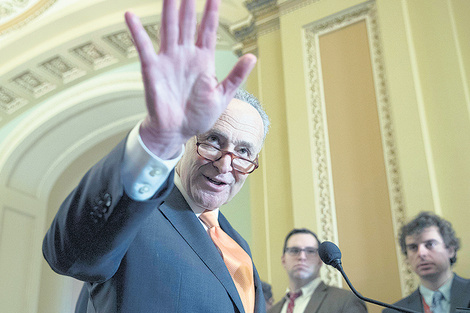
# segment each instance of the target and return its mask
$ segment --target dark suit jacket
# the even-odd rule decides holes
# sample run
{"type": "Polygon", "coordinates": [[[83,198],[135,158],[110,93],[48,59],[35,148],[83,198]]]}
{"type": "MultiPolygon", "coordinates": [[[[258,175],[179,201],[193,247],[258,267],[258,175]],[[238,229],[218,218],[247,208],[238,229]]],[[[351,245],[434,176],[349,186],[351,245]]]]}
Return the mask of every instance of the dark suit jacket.
{"type": "MultiPolygon", "coordinates": [[[[90,169],[76,188],[62,204],[43,242],[43,254],[53,270],[60,274],[71,276],[86,282],[77,304],[76,312],[142,313],[163,312],[215,312],[244,312],[242,303],[228,271],[217,249],[195,215],[173,183],[173,173],[151,200],[139,202],[130,199],[125,193],[121,182],[120,171],[125,142],[124,140],[107,156],[90,169]]],[[[223,230],[236,241],[251,256],[248,244],[230,225],[223,215],[219,213],[219,222],[223,230]]],[[[258,274],[254,268],[255,293],[255,312],[265,312],[265,303],[258,274]]]]}
{"type": "MultiPolygon", "coordinates": [[[[365,313],[367,310],[365,303],[349,291],[339,288],[326,285],[322,281],[313,293],[309,302],[308,303],[304,313],[365,313]]],[[[267,313],[280,313],[283,306],[286,301],[285,297],[275,304],[267,313]]]]}
{"type": "MultiPolygon", "coordinates": [[[[451,290],[451,304],[450,311],[451,313],[455,312],[457,307],[470,308],[470,280],[455,275],[452,283],[451,290]]],[[[393,305],[413,310],[419,312],[424,312],[421,295],[418,288],[411,294],[407,297],[402,299],[393,305]]],[[[384,313],[394,313],[399,311],[387,308],[382,311],[384,313]]]]}

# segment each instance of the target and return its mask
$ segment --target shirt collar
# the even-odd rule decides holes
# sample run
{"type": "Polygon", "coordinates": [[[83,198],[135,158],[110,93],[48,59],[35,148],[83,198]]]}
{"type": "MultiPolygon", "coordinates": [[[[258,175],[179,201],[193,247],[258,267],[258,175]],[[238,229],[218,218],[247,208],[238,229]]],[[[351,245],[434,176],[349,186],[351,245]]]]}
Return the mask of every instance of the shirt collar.
{"type": "MultiPolygon", "coordinates": [[[[438,289],[443,295],[444,296],[444,300],[448,302],[450,301],[451,289],[452,284],[454,276],[452,274],[451,278],[438,289]]],[[[419,290],[425,301],[428,305],[432,304],[432,300],[434,291],[425,287],[426,286],[420,285],[419,290]]]]}
{"type": "MultiPolygon", "coordinates": [[[[198,218],[205,210],[206,209],[196,204],[189,196],[185,190],[182,185],[181,179],[178,173],[175,170],[174,181],[175,185],[181,193],[193,212],[195,213],[198,218]]],[[[215,213],[217,218],[219,213],[219,208],[212,210],[217,213],[215,213]]]]}
{"type": "MultiPolygon", "coordinates": [[[[303,292],[302,293],[301,297],[310,297],[316,289],[321,282],[321,278],[319,277],[316,278],[304,286],[299,289],[303,292]]],[[[288,287],[286,294],[287,299],[289,299],[287,295],[290,291],[290,290],[288,287]]]]}

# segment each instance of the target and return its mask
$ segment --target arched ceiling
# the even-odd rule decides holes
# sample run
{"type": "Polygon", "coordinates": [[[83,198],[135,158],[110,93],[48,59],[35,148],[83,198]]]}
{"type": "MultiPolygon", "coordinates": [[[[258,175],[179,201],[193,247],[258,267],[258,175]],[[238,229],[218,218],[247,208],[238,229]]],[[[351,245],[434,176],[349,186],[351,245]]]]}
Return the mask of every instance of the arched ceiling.
{"type": "MultiPolygon", "coordinates": [[[[0,2],[0,128],[16,117],[63,90],[90,79],[97,75],[137,61],[137,55],[125,25],[123,15],[125,11],[130,10],[138,14],[158,49],[159,19],[161,1],[150,0],[5,0],[0,2]]],[[[237,43],[233,30],[249,24],[252,19],[250,13],[246,8],[243,0],[222,0],[220,10],[220,23],[218,43],[218,49],[232,50],[237,43]]],[[[201,12],[205,1],[197,0],[198,12],[201,12]]]]}

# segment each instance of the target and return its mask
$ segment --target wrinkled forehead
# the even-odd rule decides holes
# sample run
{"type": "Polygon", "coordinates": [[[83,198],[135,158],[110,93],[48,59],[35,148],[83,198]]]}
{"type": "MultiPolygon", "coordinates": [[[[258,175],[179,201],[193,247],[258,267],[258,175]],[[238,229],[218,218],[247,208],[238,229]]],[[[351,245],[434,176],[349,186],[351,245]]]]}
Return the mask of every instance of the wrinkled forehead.
{"type": "Polygon", "coordinates": [[[229,139],[235,142],[239,141],[242,142],[251,142],[256,147],[261,149],[264,133],[264,128],[262,118],[256,109],[248,103],[238,99],[232,99],[227,108],[217,121],[209,132],[214,131],[224,134],[229,139]]]}
{"type": "Polygon", "coordinates": [[[299,247],[311,247],[318,248],[318,243],[315,237],[312,235],[308,233],[297,233],[295,234],[294,234],[288,239],[287,246],[288,247],[294,246],[299,247]]]}

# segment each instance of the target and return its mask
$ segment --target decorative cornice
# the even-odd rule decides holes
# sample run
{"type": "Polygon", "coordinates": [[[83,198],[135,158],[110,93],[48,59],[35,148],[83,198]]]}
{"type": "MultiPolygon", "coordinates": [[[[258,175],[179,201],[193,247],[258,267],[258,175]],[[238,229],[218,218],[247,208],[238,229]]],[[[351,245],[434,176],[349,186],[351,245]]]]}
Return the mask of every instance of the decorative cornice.
{"type": "Polygon", "coordinates": [[[254,21],[250,22],[252,23],[247,24],[235,29],[232,29],[231,32],[237,42],[241,42],[248,41],[252,39],[256,39],[257,37],[256,26],[254,21]]]}
{"type": "Polygon", "coordinates": [[[17,29],[20,28],[42,14],[54,4],[58,0],[40,0],[35,4],[30,4],[34,1],[24,0],[8,0],[0,2],[0,36],[17,29]]]}
{"type": "Polygon", "coordinates": [[[277,4],[277,0],[248,0],[244,4],[252,15],[252,19],[250,23],[231,30],[231,32],[235,39],[239,44],[234,48],[235,53],[240,56],[248,52],[257,54],[257,40],[259,37],[280,29],[279,10],[277,4]]]}
{"type": "MultiPolygon", "coordinates": [[[[136,48],[124,23],[117,27],[103,31],[101,34],[96,32],[91,36],[84,36],[78,39],[74,39],[34,59],[30,59],[27,64],[23,63],[19,67],[0,75],[0,127],[7,123],[19,114],[38,103],[44,101],[56,93],[105,71],[134,62],[138,61],[136,48]]],[[[229,31],[227,25],[220,24],[218,32],[217,45],[224,49],[233,48],[234,40],[229,31]]],[[[157,51],[159,47],[160,26],[155,17],[155,22],[144,23],[144,27],[157,51]]],[[[256,44],[249,44],[249,39],[243,51],[256,53],[256,44]]]]}
{"type": "Polygon", "coordinates": [[[248,0],[243,3],[248,10],[255,18],[269,14],[273,11],[277,11],[278,10],[277,5],[277,0],[248,0]]]}
{"type": "Polygon", "coordinates": [[[279,13],[277,9],[276,10],[272,10],[267,14],[263,16],[260,16],[257,18],[255,23],[257,27],[257,37],[262,36],[274,31],[276,31],[280,29],[280,24],[279,13]]]}
{"type": "MultiPolygon", "coordinates": [[[[19,96],[13,92],[0,87],[0,111],[2,111],[8,114],[12,114],[20,108],[27,104],[28,102],[26,99],[19,96]]],[[[0,121],[2,120],[1,118],[0,121]]]]}
{"type": "Polygon", "coordinates": [[[288,14],[303,8],[311,4],[322,0],[288,0],[279,4],[279,11],[281,16],[284,15],[288,14]]]}
{"type": "MultiPolygon", "coordinates": [[[[137,60],[137,53],[129,33],[123,26],[122,30],[117,30],[97,36],[91,41],[86,36],[82,42],[74,40],[64,47],[55,50],[39,59],[33,61],[34,66],[30,66],[25,70],[14,70],[0,77],[0,126],[6,123],[18,114],[37,103],[43,101],[57,92],[93,76],[105,70],[109,70],[117,66],[128,64],[137,60]]],[[[155,23],[143,25],[157,48],[158,42],[159,26],[155,23]]]]}

